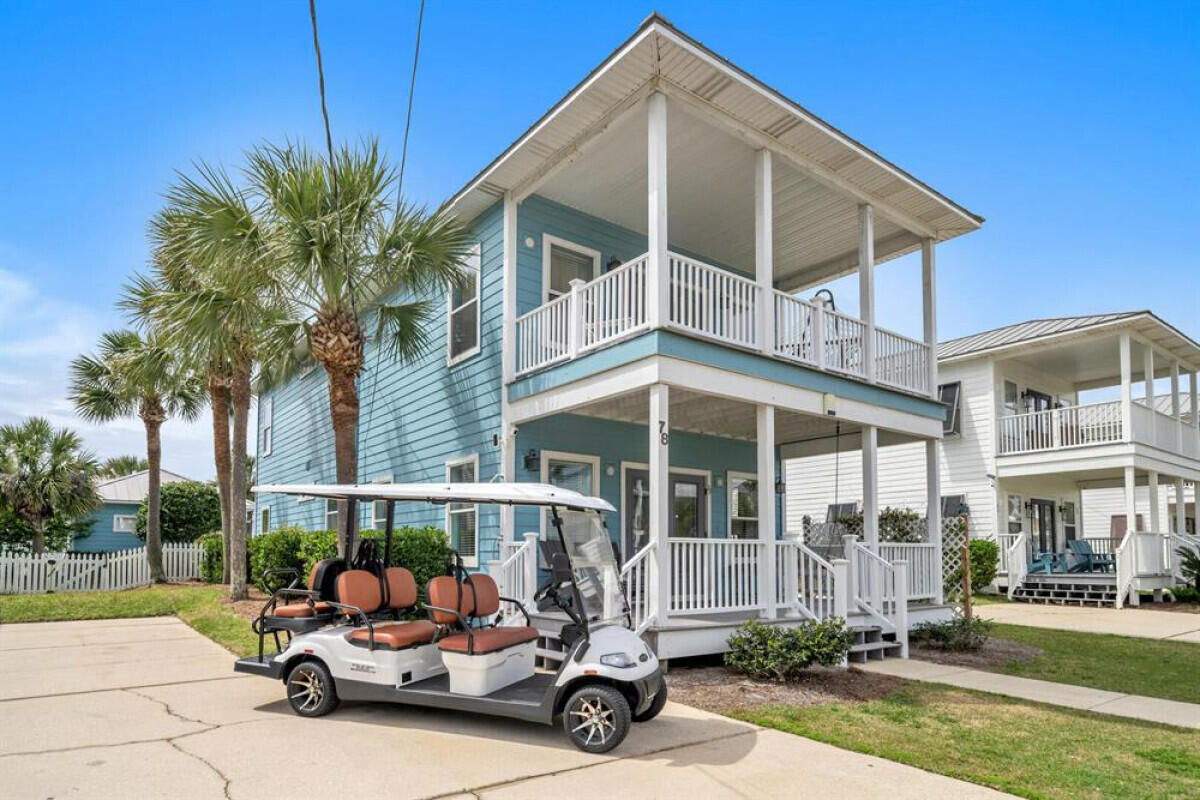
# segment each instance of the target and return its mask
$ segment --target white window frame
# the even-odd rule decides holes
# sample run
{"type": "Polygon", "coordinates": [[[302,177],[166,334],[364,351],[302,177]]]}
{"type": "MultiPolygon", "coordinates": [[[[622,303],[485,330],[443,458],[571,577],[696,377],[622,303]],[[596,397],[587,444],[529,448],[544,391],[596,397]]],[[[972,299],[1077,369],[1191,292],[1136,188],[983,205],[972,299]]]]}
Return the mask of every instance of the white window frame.
{"type": "MultiPolygon", "coordinates": [[[[631,470],[649,471],[649,464],[645,462],[629,461],[622,461],[620,466],[621,472],[621,501],[618,505],[620,516],[622,562],[635,554],[624,552],[627,530],[626,519],[627,515],[624,503],[627,496],[627,472],[631,470]]],[[[712,474],[711,470],[672,466],[668,467],[668,481],[671,473],[685,475],[700,476],[704,477],[704,498],[707,539],[713,538],[712,511],[712,474]]]]}
{"type": "Polygon", "coordinates": [[[446,318],[447,366],[453,366],[481,352],[481,276],[482,272],[481,243],[476,243],[468,253],[465,267],[474,274],[475,287],[474,298],[457,307],[453,306],[454,287],[447,287],[447,313],[446,318]],[[453,320],[455,314],[466,309],[471,303],[475,303],[475,346],[456,355],[452,353],[453,341],[453,320]],[[470,266],[473,260],[474,266],[470,266]]]}
{"type": "Polygon", "coordinates": [[[112,518],[112,527],[114,533],[136,533],[136,514],[115,514],[112,518]],[[120,527],[117,521],[121,521],[129,527],[120,527]]]}
{"type": "Polygon", "coordinates": [[[337,500],[332,498],[325,498],[325,504],[324,521],[327,530],[338,532],[338,515],[337,500]],[[331,513],[333,516],[333,523],[331,526],[329,520],[331,513]],[[329,504],[333,504],[332,511],[329,504]]]}
{"type": "MultiPolygon", "coordinates": [[[[599,456],[562,451],[542,450],[540,454],[540,481],[544,484],[549,484],[549,461],[551,460],[586,463],[592,466],[592,481],[591,496],[599,496],[601,460],[599,456]]],[[[539,531],[541,538],[545,538],[548,512],[543,511],[539,516],[539,531]]]]}
{"type": "MultiPolygon", "coordinates": [[[[386,515],[386,501],[375,500],[371,504],[370,508],[371,512],[371,529],[377,531],[383,531],[386,524],[386,516],[379,516],[381,508],[383,506],[383,514],[386,515]]],[[[378,477],[371,481],[372,484],[390,484],[394,482],[394,475],[389,473],[378,477]]]]}
{"type": "Polygon", "coordinates": [[[738,481],[751,480],[758,482],[757,473],[734,471],[727,471],[726,477],[727,497],[727,523],[726,538],[733,539],[733,523],[735,519],[739,521],[755,521],[757,530],[760,517],[736,517],[734,513],[736,508],[735,498],[734,500],[735,485],[738,481]]]}
{"type": "Polygon", "coordinates": [[[261,437],[262,447],[261,454],[263,457],[270,456],[273,448],[273,397],[267,397],[262,399],[262,408],[260,416],[262,423],[262,428],[261,437]]]}
{"type": "MultiPolygon", "coordinates": [[[[469,509],[474,511],[475,517],[475,554],[468,556],[459,554],[462,559],[463,565],[467,567],[477,567],[480,542],[480,521],[478,504],[471,504],[470,508],[452,509],[450,502],[445,505],[445,529],[447,541],[454,548],[453,530],[451,524],[451,518],[453,514],[467,513],[469,509]]],[[[469,464],[473,465],[476,482],[479,483],[479,455],[477,452],[446,461],[445,467],[445,478],[447,483],[451,483],[451,473],[453,468],[469,464]]]]}
{"type": "Polygon", "coordinates": [[[270,506],[264,506],[260,512],[260,524],[259,535],[264,534],[269,532],[270,528],[270,506]]]}
{"type": "Polygon", "coordinates": [[[554,245],[591,257],[593,263],[592,280],[599,276],[601,263],[601,252],[592,248],[549,234],[543,234],[542,275],[542,303],[546,303],[553,299],[550,294],[551,250],[554,245]]]}

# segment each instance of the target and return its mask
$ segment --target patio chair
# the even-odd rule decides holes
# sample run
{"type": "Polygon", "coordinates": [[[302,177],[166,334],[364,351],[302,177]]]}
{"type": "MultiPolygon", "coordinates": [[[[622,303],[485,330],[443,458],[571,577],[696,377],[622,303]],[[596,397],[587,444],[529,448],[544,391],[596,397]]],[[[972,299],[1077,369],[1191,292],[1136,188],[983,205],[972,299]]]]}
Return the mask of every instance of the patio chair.
{"type": "Polygon", "coordinates": [[[1068,571],[1073,572],[1108,572],[1115,567],[1115,558],[1111,555],[1096,554],[1087,540],[1069,540],[1067,543],[1069,551],[1075,558],[1076,562],[1068,571]]]}

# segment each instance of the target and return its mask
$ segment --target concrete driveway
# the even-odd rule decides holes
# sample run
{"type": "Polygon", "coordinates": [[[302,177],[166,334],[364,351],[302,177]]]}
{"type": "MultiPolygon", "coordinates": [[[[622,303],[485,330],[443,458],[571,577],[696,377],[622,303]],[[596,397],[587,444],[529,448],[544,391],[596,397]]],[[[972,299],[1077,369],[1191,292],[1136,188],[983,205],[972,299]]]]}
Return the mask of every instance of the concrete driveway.
{"type": "Polygon", "coordinates": [[[598,757],[577,752],[556,728],[398,706],[346,704],[329,717],[312,721],[292,715],[278,682],[232,673],[232,655],[173,618],[0,625],[0,798],[243,798],[257,800],[303,796],[469,797],[498,798],[575,795],[590,797],[753,797],[960,798],[1001,796],[978,787],[672,703],[655,722],[637,726],[616,753],[598,757]]]}
{"type": "Polygon", "coordinates": [[[1200,614],[1177,611],[1156,611],[1144,601],[1149,607],[1117,609],[1020,603],[993,603],[978,605],[975,610],[980,617],[1004,623],[1087,633],[1103,633],[1137,637],[1200,643],[1200,614]]]}

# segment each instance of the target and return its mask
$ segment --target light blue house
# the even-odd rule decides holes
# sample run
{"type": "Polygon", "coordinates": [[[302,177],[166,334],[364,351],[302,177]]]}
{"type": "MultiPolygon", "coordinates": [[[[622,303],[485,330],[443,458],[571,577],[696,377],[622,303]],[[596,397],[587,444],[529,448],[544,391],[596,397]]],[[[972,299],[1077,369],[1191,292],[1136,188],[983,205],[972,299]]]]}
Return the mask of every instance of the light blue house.
{"type": "MultiPolygon", "coordinates": [[[[871,633],[904,639],[910,599],[923,615],[942,613],[937,457],[944,413],[929,343],[936,341],[934,245],[980,227],[982,220],[660,19],[655,15],[448,202],[450,210],[469,222],[479,244],[469,262],[475,285],[445,296],[445,312],[430,324],[431,348],[420,362],[402,367],[371,349],[360,385],[359,481],[547,481],[605,497],[619,510],[608,521],[635,608],[635,621],[664,657],[719,650],[732,626],[751,616],[781,622],[840,613],[871,633]],[[807,548],[783,518],[780,448],[820,453],[841,436],[857,437],[864,470],[865,541],[847,544],[847,560],[825,561],[807,548]],[[919,441],[926,445],[932,536],[900,567],[880,557],[875,522],[877,448],[880,442],[919,441]],[[914,292],[924,303],[910,314],[912,337],[875,325],[875,265],[915,251],[922,255],[914,292]],[[819,288],[857,274],[858,317],[843,314],[819,288]]],[[[324,374],[317,368],[259,399],[258,471],[260,483],[333,482],[333,450],[324,374]]],[[[543,522],[533,510],[430,507],[404,510],[398,523],[443,525],[468,564],[508,574],[532,552],[523,535],[542,531],[543,522]]],[[[331,528],[337,511],[320,500],[265,495],[257,500],[256,530],[287,524],[331,528]]],[[[365,507],[363,526],[379,523],[365,507]]]]}
{"type": "MultiPolygon", "coordinates": [[[[135,534],[136,515],[138,508],[148,494],[148,471],[145,470],[98,484],[97,490],[103,502],[100,508],[91,514],[92,524],[89,533],[72,541],[71,550],[78,552],[109,552],[139,547],[144,543],[135,534]]],[[[190,478],[165,470],[161,470],[161,483],[190,482],[190,478]]]]}

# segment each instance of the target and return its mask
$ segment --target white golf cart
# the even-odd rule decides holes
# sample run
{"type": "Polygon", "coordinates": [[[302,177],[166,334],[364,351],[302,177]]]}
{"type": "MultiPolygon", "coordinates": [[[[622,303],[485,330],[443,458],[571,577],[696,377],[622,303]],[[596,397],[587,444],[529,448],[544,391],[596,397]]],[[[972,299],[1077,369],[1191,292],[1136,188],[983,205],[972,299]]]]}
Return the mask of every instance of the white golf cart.
{"type": "Polygon", "coordinates": [[[346,500],[348,521],[355,519],[357,502],[385,502],[384,552],[379,554],[375,540],[362,540],[352,560],[332,559],[315,564],[305,588],[297,580],[274,590],[253,626],[259,637],[259,655],[237,660],[234,670],[283,680],[291,707],[302,716],[317,717],[331,712],[341,700],[381,701],[453,709],[551,724],[561,717],[564,732],[579,749],[594,753],[610,751],[625,738],[631,723],[652,720],[665,705],[667,692],[655,653],[633,632],[603,512],[614,510],[606,501],[544,484],[477,484],[266,485],[253,488],[257,492],[346,500]],[[570,619],[558,635],[566,648],[557,672],[535,670],[536,629],[530,626],[528,611],[514,598],[500,597],[495,583],[487,574],[468,574],[455,554],[444,575],[431,579],[421,599],[411,572],[402,566],[390,566],[395,502],[526,505],[548,508],[553,530],[547,578],[535,596],[540,611],[559,610],[570,619]],[[501,602],[519,610],[522,619],[503,618],[501,602]],[[278,652],[263,652],[269,636],[278,652]]]}

